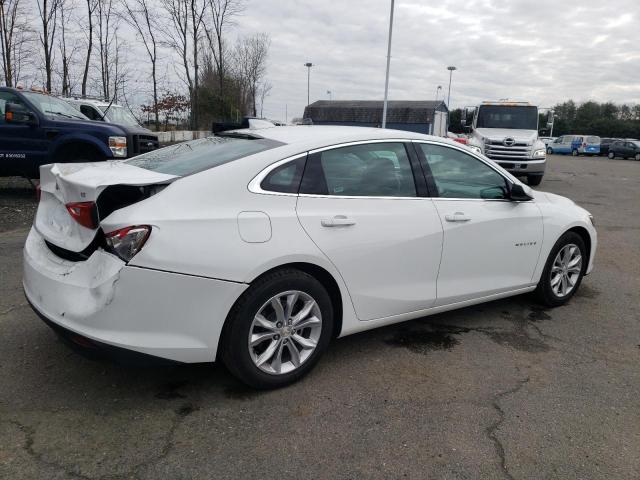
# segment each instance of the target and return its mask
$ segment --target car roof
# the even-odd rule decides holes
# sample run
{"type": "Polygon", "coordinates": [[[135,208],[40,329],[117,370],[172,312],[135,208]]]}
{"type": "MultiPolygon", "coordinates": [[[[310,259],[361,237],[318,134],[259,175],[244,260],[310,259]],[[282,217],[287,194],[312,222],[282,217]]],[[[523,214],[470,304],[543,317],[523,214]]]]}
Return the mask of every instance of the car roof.
{"type": "MultiPolygon", "coordinates": [[[[83,103],[93,105],[99,107],[105,107],[109,106],[109,103],[101,100],[83,98],[71,97],[59,97],[62,99],[69,102],[76,103],[83,103]]],[[[119,107],[121,106],[114,103],[110,107],[119,107]]]]}
{"type": "Polygon", "coordinates": [[[295,126],[276,126],[268,128],[235,130],[232,132],[266,138],[304,149],[320,148],[334,144],[363,141],[392,139],[403,140],[429,140],[458,146],[459,144],[449,139],[400,130],[363,127],[341,126],[297,125],[295,126]]]}

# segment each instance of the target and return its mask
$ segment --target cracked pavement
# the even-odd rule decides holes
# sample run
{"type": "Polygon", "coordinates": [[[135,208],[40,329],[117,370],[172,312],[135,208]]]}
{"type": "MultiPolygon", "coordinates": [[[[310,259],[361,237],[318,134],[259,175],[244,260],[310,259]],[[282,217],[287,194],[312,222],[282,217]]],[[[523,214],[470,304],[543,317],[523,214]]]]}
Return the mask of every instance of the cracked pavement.
{"type": "Polygon", "coordinates": [[[33,206],[27,182],[0,180],[0,205],[14,213],[0,218],[0,479],[107,479],[312,478],[575,479],[640,479],[640,217],[636,214],[640,203],[640,162],[551,156],[549,173],[539,188],[571,197],[595,215],[600,242],[594,271],[568,306],[550,310],[537,306],[530,296],[515,297],[368,332],[335,341],[316,369],[300,383],[278,391],[254,392],[240,385],[219,365],[205,365],[135,368],[88,360],[68,349],[27,307],[21,288],[21,251],[33,206]]]}

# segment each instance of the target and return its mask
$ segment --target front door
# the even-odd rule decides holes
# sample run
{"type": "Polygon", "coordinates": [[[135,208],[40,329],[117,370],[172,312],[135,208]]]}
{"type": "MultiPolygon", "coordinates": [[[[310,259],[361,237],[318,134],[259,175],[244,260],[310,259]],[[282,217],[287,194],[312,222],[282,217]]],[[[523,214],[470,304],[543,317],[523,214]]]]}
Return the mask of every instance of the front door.
{"type": "Polygon", "coordinates": [[[308,235],[336,267],[345,281],[359,320],[371,320],[421,310],[433,306],[436,298],[436,284],[442,244],[442,226],[436,209],[431,199],[418,196],[411,163],[404,142],[373,142],[329,149],[309,155],[302,182],[297,207],[298,219],[308,235]]]}
{"type": "Polygon", "coordinates": [[[19,96],[9,91],[0,91],[0,171],[5,175],[23,175],[32,176],[37,171],[33,166],[45,163],[46,147],[43,143],[41,130],[36,126],[19,123],[6,122],[5,117],[6,104],[11,103],[27,111],[32,110],[19,96]]]}
{"type": "Polygon", "coordinates": [[[430,177],[432,188],[435,192],[434,202],[442,222],[444,230],[442,259],[437,284],[437,305],[445,305],[530,286],[541,248],[543,233],[542,215],[534,201],[522,202],[509,201],[506,179],[496,169],[460,149],[436,144],[416,143],[430,177]]]}

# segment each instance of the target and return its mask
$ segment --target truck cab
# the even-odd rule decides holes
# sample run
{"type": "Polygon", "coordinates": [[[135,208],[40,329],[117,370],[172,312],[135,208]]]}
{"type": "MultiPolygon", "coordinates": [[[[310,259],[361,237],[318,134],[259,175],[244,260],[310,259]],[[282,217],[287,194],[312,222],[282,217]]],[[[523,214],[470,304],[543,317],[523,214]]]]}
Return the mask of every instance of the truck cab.
{"type": "MultiPolygon", "coordinates": [[[[476,107],[468,107],[462,120],[463,126],[469,134],[468,146],[475,151],[484,155],[495,162],[515,176],[526,177],[529,184],[534,186],[539,185],[543,178],[546,166],[546,146],[539,136],[538,127],[539,114],[538,107],[525,102],[501,102],[484,102],[476,107]]],[[[550,119],[554,117],[551,111],[550,119]]]]}
{"type": "Polygon", "coordinates": [[[146,128],[140,125],[134,116],[123,106],[110,102],[99,99],[87,98],[72,97],[64,99],[84,115],[92,120],[112,123],[119,126],[126,133],[130,156],[141,154],[159,148],[159,143],[158,136],[146,128]]]}
{"type": "Polygon", "coordinates": [[[134,155],[127,134],[120,126],[109,123],[92,121],[63,100],[40,91],[30,91],[0,86],[0,176],[23,176],[29,178],[39,178],[39,166],[51,163],[70,163],[100,161],[112,159],[124,159],[134,155]]]}

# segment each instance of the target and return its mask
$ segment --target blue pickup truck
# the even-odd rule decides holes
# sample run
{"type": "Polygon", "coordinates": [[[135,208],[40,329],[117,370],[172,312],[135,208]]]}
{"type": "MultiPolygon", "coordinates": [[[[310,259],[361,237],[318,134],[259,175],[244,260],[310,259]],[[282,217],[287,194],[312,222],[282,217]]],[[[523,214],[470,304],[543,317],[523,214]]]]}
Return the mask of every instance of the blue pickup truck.
{"type": "Polygon", "coordinates": [[[0,87],[0,176],[23,176],[29,178],[39,178],[39,165],[67,162],[86,162],[128,158],[158,148],[157,136],[152,135],[140,135],[140,132],[128,132],[126,127],[118,125],[90,120],[62,99],[36,91],[28,91],[6,87],[0,87]]]}

